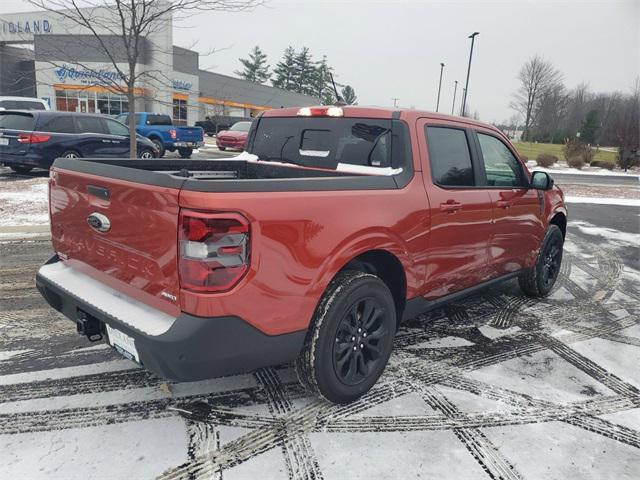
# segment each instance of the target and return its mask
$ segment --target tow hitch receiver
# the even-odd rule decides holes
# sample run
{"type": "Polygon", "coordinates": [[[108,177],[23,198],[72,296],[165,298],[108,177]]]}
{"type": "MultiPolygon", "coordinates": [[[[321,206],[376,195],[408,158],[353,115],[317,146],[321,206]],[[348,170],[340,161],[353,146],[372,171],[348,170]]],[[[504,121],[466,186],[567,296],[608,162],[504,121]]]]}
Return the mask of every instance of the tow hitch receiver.
{"type": "Polygon", "coordinates": [[[99,320],[83,311],[79,309],[77,311],[77,319],[76,324],[78,333],[87,337],[89,341],[93,342],[100,341],[103,337],[101,331],[100,324],[99,320]]]}

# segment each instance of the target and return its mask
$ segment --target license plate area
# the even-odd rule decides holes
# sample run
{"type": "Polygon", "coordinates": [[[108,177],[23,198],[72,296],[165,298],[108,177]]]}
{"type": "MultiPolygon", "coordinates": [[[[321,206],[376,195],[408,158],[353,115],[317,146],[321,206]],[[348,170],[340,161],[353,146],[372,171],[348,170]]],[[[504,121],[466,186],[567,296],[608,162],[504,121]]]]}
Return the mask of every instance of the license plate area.
{"type": "Polygon", "coordinates": [[[6,146],[9,145],[9,139],[7,138],[0,138],[0,145],[6,146]]]}
{"type": "Polygon", "coordinates": [[[141,363],[133,338],[107,324],[105,324],[107,332],[108,340],[109,345],[116,349],[119,353],[127,358],[136,362],[141,363]]]}

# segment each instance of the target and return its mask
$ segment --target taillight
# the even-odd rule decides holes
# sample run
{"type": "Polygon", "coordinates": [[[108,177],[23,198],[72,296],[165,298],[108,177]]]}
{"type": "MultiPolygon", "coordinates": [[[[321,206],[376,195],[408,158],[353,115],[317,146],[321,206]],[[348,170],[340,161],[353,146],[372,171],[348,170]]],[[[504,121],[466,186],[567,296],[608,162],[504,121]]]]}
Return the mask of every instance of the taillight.
{"type": "Polygon", "coordinates": [[[177,137],[177,131],[174,129],[170,129],[169,132],[170,137],[175,140],[177,137]]]}
{"type": "Polygon", "coordinates": [[[19,134],[17,141],[20,143],[27,144],[43,143],[48,141],[51,137],[50,135],[42,134],[31,133],[29,134],[19,134]]]}
{"type": "Polygon", "coordinates": [[[181,210],[179,220],[179,260],[180,284],[182,288],[198,292],[224,292],[234,287],[249,269],[249,241],[250,235],[249,222],[237,213],[211,213],[185,210],[181,210]]]}
{"type": "Polygon", "coordinates": [[[306,116],[310,117],[317,116],[343,117],[344,113],[342,108],[333,106],[322,106],[318,107],[304,107],[299,109],[297,113],[298,116],[306,116]]]}

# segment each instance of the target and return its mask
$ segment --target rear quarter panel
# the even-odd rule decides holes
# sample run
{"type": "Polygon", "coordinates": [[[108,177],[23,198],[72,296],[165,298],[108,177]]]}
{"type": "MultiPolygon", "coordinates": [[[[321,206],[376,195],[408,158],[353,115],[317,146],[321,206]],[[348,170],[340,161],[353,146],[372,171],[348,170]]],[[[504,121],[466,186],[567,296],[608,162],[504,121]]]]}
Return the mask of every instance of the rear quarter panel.
{"type": "Polygon", "coordinates": [[[333,277],[349,260],[369,250],[387,250],[396,256],[403,264],[406,274],[408,297],[413,296],[425,274],[416,266],[415,255],[426,249],[429,218],[427,204],[421,177],[417,175],[404,189],[392,190],[300,192],[270,192],[267,199],[264,193],[207,193],[182,191],[180,195],[180,207],[198,210],[233,211],[244,215],[251,223],[250,271],[236,287],[227,293],[211,295],[181,291],[181,310],[200,316],[237,315],[267,334],[279,334],[307,328],[317,303],[333,277]]]}

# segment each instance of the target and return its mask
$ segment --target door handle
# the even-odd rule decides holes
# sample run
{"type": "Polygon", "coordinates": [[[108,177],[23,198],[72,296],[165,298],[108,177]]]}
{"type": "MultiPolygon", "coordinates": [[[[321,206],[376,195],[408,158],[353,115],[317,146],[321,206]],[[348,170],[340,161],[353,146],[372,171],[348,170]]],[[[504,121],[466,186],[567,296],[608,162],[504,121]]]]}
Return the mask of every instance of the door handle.
{"type": "Polygon", "coordinates": [[[496,204],[497,207],[506,209],[511,207],[512,205],[512,203],[508,201],[497,201],[496,204]]]}
{"type": "Polygon", "coordinates": [[[440,210],[444,212],[447,212],[452,213],[461,209],[462,205],[461,203],[450,200],[445,203],[441,203],[440,206],[440,210]]]}

